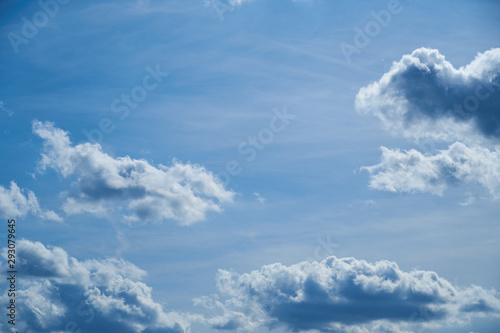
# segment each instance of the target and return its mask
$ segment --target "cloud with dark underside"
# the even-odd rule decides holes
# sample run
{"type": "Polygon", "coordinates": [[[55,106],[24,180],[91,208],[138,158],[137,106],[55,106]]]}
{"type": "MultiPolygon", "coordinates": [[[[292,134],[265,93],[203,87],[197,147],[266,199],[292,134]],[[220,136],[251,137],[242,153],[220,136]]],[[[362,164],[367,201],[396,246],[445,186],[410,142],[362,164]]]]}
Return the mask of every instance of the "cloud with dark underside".
{"type": "Polygon", "coordinates": [[[206,218],[207,212],[221,212],[223,204],[232,202],[235,193],[226,189],[220,180],[202,166],[176,161],[170,166],[159,165],[155,166],[142,159],[134,159],[128,156],[115,158],[105,153],[100,145],[87,143],[75,145],[69,140],[69,133],[55,127],[53,123],[34,121],[32,131],[44,140],[44,148],[39,165],[40,172],[50,167],[66,178],[76,176],[76,190],[67,193],[63,209],[68,214],[90,213],[103,216],[109,211],[116,211],[122,213],[127,221],[145,221],[169,219],[177,221],[180,225],[189,225],[206,218]]]}
{"type": "Polygon", "coordinates": [[[496,48],[477,55],[473,61],[464,67],[456,68],[437,50],[420,48],[393,64],[390,70],[377,81],[361,89],[356,97],[355,106],[360,113],[373,115],[380,119],[384,129],[396,135],[401,135],[417,143],[423,140],[432,140],[438,145],[448,144],[448,148],[430,152],[420,152],[416,150],[404,151],[382,147],[382,160],[380,164],[362,168],[369,172],[371,177],[370,186],[375,189],[397,192],[429,192],[440,195],[450,186],[459,184],[486,189],[493,198],[497,198],[500,191],[500,49],[496,48]]]}
{"type": "Polygon", "coordinates": [[[376,115],[387,130],[414,138],[428,137],[446,140],[472,140],[480,136],[486,139],[499,140],[500,133],[500,49],[493,49],[480,54],[468,65],[457,69],[437,50],[422,48],[414,51],[409,55],[404,55],[400,61],[393,64],[391,69],[379,80],[361,89],[356,97],[355,105],[357,110],[363,113],[376,115]]]}
{"type": "MultiPolygon", "coordinates": [[[[16,298],[17,310],[16,328],[21,332],[32,333],[61,332],[86,332],[161,333],[183,333],[189,331],[189,322],[185,316],[173,311],[166,311],[163,306],[152,299],[152,288],[140,281],[146,273],[129,262],[114,258],[80,261],[68,255],[66,251],[58,247],[47,247],[41,243],[22,240],[18,241],[17,286],[16,298]]],[[[6,293],[2,293],[0,299],[4,305],[9,301],[6,293]]],[[[0,324],[0,329],[7,324],[3,320],[0,324]]]]}
{"type": "Polygon", "coordinates": [[[223,313],[212,318],[212,327],[220,329],[230,329],[241,328],[252,329],[262,326],[271,327],[284,326],[295,332],[313,330],[321,332],[403,332],[423,328],[460,327],[466,323],[469,318],[485,316],[500,317],[500,301],[498,293],[494,290],[487,290],[480,287],[458,288],[431,271],[402,271],[395,262],[383,261],[372,263],[352,258],[342,258],[330,257],[320,262],[303,262],[289,266],[275,264],[263,266],[260,270],[242,274],[223,270],[219,271],[217,282],[219,295],[197,299],[197,304],[210,308],[217,309],[223,313]]]}

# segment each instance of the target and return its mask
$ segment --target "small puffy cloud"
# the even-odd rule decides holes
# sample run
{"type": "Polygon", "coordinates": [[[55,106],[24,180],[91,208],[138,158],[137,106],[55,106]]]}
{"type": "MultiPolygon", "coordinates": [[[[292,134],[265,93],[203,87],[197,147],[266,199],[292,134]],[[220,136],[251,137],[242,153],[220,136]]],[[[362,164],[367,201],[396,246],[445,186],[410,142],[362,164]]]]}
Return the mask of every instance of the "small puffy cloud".
{"type": "MultiPolygon", "coordinates": [[[[56,332],[74,332],[78,330],[85,332],[114,332],[135,333],[144,332],[179,333],[188,331],[189,323],[185,317],[175,312],[166,312],[161,304],[155,302],[152,298],[152,289],[139,280],[146,274],[131,263],[118,259],[92,260],[80,261],[68,255],[63,249],[56,247],[47,247],[38,242],[23,240],[18,242],[19,261],[17,265],[18,287],[16,294],[16,301],[18,314],[16,326],[19,330],[27,333],[56,332]]],[[[2,293],[2,303],[8,302],[6,293],[2,293]]],[[[2,321],[0,327],[6,323],[2,321]]]]}
{"type": "Polygon", "coordinates": [[[262,197],[260,193],[254,192],[253,194],[255,195],[256,199],[259,203],[264,204],[266,200],[266,198],[262,197]]]}
{"type": "Polygon", "coordinates": [[[415,150],[403,151],[382,147],[382,158],[379,164],[361,169],[368,170],[371,176],[370,186],[375,189],[397,192],[428,192],[440,195],[451,184],[479,185],[486,189],[492,197],[497,198],[500,190],[500,161],[499,157],[500,145],[500,60],[500,48],[496,48],[477,55],[471,63],[457,69],[437,50],[420,48],[408,55],[404,55],[380,80],[360,89],[355,102],[356,109],[360,112],[374,115],[380,119],[385,129],[392,133],[402,135],[418,142],[428,140],[449,144],[448,148],[428,154],[423,154],[415,150]]]}
{"type": "Polygon", "coordinates": [[[33,192],[28,190],[22,189],[13,181],[11,181],[10,188],[6,188],[0,185],[0,216],[7,218],[16,218],[26,216],[28,213],[38,217],[44,220],[63,221],[55,212],[41,209],[37,198],[33,192]]]}
{"type": "Polygon", "coordinates": [[[263,266],[260,270],[242,274],[223,270],[219,271],[217,282],[220,295],[197,299],[196,303],[211,309],[219,309],[224,314],[211,318],[212,328],[223,329],[234,329],[238,328],[251,329],[261,326],[271,328],[284,325],[291,331],[340,332],[409,332],[415,329],[447,327],[459,327],[474,317],[500,317],[500,301],[498,293],[494,290],[488,290],[475,286],[463,289],[457,288],[434,272],[416,270],[409,272],[402,271],[395,262],[383,261],[370,263],[352,258],[340,259],[332,256],[320,262],[303,262],[289,266],[275,264],[263,266]]]}
{"type": "Polygon", "coordinates": [[[39,165],[41,172],[50,167],[64,177],[77,176],[77,190],[68,194],[63,208],[67,214],[88,213],[102,215],[111,209],[123,213],[128,220],[135,221],[172,219],[185,226],[204,219],[208,211],[221,212],[221,204],[233,201],[234,192],[225,189],[221,181],[202,166],[174,161],[172,166],[154,166],[144,159],[133,159],[128,156],[115,158],[103,152],[100,145],[87,143],[75,145],[71,143],[67,132],[55,127],[52,123],[34,121],[32,131],[44,140],[44,150],[39,165]]]}
{"type": "Polygon", "coordinates": [[[389,72],[385,73],[380,80],[360,89],[355,102],[356,109],[362,113],[375,115],[380,119],[387,130],[413,138],[430,138],[447,141],[477,139],[477,137],[498,140],[500,136],[500,75],[500,47],[479,54],[470,64],[457,69],[436,49],[420,48],[408,55],[404,55],[399,62],[395,62],[389,72]]]}
{"type": "Polygon", "coordinates": [[[438,151],[435,155],[425,155],[413,149],[408,151],[393,150],[382,147],[382,155],[381,162],[376,165],[362,168],[372,174],[369,186],[375,189],[393,192],[430,192],[441,196],[448,186],[458,183],[464,183],[471,186],[479,185],[487,189],[490,195],[495,198],[500,194],[500,150],[492,150],[478,146],[468,147],[462,143],[456,142],[447,149],[438,151]]]}

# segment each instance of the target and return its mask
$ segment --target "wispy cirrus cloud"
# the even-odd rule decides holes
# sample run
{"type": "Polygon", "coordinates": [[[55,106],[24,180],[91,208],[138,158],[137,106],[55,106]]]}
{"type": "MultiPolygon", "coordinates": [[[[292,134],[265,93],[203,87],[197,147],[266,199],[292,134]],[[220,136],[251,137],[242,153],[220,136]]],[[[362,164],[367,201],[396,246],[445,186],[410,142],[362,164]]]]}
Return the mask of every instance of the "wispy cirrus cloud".
{"type": "Polygon", "coordinates": [[[500,193],[500,161],[498,154],[500,147],[500,53],[498,48],[481,53],[467,66],[456,68],[437,50],[420,48],[408,55],[404,55],[380,80],[360,89],[355,104],[358,111],[365,114],[372,114],[380,119],[384,128],[394,134],[401,135],[418,143],[421,140],[432,140],[440,144],[449,144],[448,148],[433,152],[421,153],[415,150],[403,151],[382,147],[382,161],[377,165],[361,168],[370,172],[371,176],[370,186],[375,189],[397,192],[429,192],[440,195],[452,184],[480,185],[495,199],[500,193]]]}
{"type": "Polygon", "coordinates": [[[241,274],[224,270],[219,271],[217,281],[219,295],[197,299],[196,304],[222,311],[222,315],[211,318],[207,323],[218,329],[253,329],[264,326],[270,328],[285,325],[290,331],[349,332],[404,332],[422,328],[459,327],[467,323],[470,318],[485,316],[500,317],[500,300],[496,291],[474,286],[466,288],[457,288],[434,272],[415,270],[408,272],[402,271],[395,262],[383,261],[371,263],[353,258],[342,258],[330,257],[320,262],[302,262],[288,267],[279,263],[263,266],[260,270],[241,274]]]}
{"type": "Polygon", "coordinates": [[[6,107],[5,106],[4,102],[2,101],[0,101],[0,111],[2,111],[6,113],[9,117],[12,117],[14,114],[14,112],[6,107]]]}
{"type": "Polygon", "coordinates": [[[128,156],[115,158],[102,151],[101,145],[87,143],[75,145],[71,143],[68,133],[48,122],[42,123],[35,120],[32,131],[44,140],[44,150],[39,165],[41,171],[51,168],[65,177],[77,176],[76,190],[68,194],[63,209],[68,214],[88,213],[95,214],[104,214],[108,210],[114,210],[123,214],[128,221],[143,221],[169,219],[177,221],[180,225],[188,225],[203,220],[208,212],[218,212],[222,210],[221,205],[232,201],[235,193],[224,188],[223,184],[210,172],[201,166],[189,163],[185,164],[175,160],[171,166],[158,165],[154,166],[145,160],[131,158],[128,156]]]}

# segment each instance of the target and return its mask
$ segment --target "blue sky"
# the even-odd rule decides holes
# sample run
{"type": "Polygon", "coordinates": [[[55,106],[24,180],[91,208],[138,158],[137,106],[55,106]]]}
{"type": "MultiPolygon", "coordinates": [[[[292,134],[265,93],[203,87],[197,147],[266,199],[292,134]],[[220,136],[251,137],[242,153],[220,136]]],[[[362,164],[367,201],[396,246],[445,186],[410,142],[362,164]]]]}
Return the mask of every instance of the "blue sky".
{"type": "MultiPolygon", "coordinates": [[[[17,219],[19,246],[19,308],[17,329],[27,332],[133,332],[308,331],[317,332],[497,332],[500,325],[500,230],[498,208],[500,191],[499,52],[500,5],[495,1],[294,1],[290,0],[216,1],[42,1],[0,3],[0,124],[2,167],[0,175],[0,216],[17,219]],[[74,314],[80,303],[94,316],[74,314]],[[452,108],[457,103],[467,109],[463,117],[452,108]]],[[[0,322],[2,332],[11,329],[6,322],[0,322]]]]}

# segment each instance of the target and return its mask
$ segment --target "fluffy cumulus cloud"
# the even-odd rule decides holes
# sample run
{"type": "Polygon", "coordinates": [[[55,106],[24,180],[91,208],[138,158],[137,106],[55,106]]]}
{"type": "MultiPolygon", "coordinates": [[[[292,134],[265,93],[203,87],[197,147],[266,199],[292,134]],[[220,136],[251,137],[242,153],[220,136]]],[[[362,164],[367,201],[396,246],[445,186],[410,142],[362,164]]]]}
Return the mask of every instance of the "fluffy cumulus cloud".
{"type": "Polygon", "coordinates": [[[381,120],[385,128],[391,131],[415,138],[429,137],[446,140],[464,140],[476,134],[489,139],[500,139],[500,110],[498,106],[500,102],[500,49],[494,49],[479,54],[469,65],[455,69],[438,50],[421,48],[408,55],[404,55],[401,60],[393,65],[389,72],[384,74],[381,79],[360,90],[356,98],[355,105],[360,112],[373,114],[381,120]]]}
{"type": "Polygon", "coordinates": [[[451,184],[460,182],[472,185],[478,184],[486,188],[492,197],[496,199],[500,191],[500,150],[492,150],[482,147],[468,147],[462,143],[456,142],[447,149],[438,151],[435,155],[426,155],[414,149],[408,151],[392,150],[382,147],[382,159],[379,164],[369,167],[361,168],[373,175],[370,182],[370,187],[393,192],[430,192],[441,196],[445,189],[451,184]]]}
{"type": "MultiPolygon", "coordinates": [[[[47,247],[40,243],[23,240],[18,242],[19,261],[17,265],[18,275],[16,298],[17,310],[16,328],[20,331],[29,333],[66,332],[113,332],[136,333],[140,332],[177,333],[189,331],[188,322],[181,314],[174,312],[166,312],[161,304],[155,302],[152,298],[152,289],[140,281],[146,273],[130,263],[117,259],[95,260],[80,261],[70,256],[63,249],[56,247],[47,247]]],[[[2,294],[2,304],[8,304],[7,295],[2,294]]],[[[7,324],[2,320],[0,327],[7,324]]]]}
{"type": "Polygon", "coordinates": [[[172,219],[183,225],[188,225],[204,219],[208,211],[221,212],[221,204],[233,201],[234,192],[225,189],[222,183],[211,173],[201,166],[176,161],[170,166],[159,165],[154,167],[147,160],[133,159],[128,156],[115,158],[103,152],[100,145],[88,143],[72,145],[67,132],[55,127],[52,123],[34,121],[32,131],[44,140],[44,150],[39,166],[42,171],[50,167],[64,177],[77,176],[76,190],[66,194],[66,200],[63,208],[67,214],[90,213],[100,215],[112,210],[123,213],[128,220],[135,221],[172,219]]]}
{"type": "Polygon", "coordinates": [[[61,221],[62,220],[55,212],[41,209],[37,198],[33,192],[28,190],[22,189],[13,181],[10,184],[10,188],[6,188],[0,185],[0,216],[7,218],[16,218],[26,216],[28,213],[45,220],[61,221]]]}
{"type": "Polygon", "coordinates": [[[500,300],[495,290],[486,290],[477,286],[461,289],[454,286],[434,272],[426,271],[403,272],[394,262],[384,261],[372,263],[352,258],[342,258],[330,257],[320,262],[303,262],[290,266],[275,264],[264,266],[258,271],[242,274],[223,270],[219,272],[217,281],[220,294],[216,296],[201,298],[195,302],[208,308],[219,309],[224,313],[208,322],[214,328],[223,330],[240,328],[251,329],[262,326],[271,328],[284,325],[292,331],[337,332],[410,332],[415,330],[445,327],[459,327],[466,324],[470,318],[479,317],[500,318],[500,300]]]}
{"type": "Polygon", "coordinates": [[[401,135],[416,141],[431,140],[437,144],[449,144],[449,149],[423,154],[413,150],[404,152],[383,148],[382,162],[376,166],[364,168],[372,173],[371,186],[378,189],[393,191],[428,191],[438,194],[453,183],[481,184],[495,197],[499,194],[498,187],[500,166],[498,156],[500,137],[500,59],[500,49],[494,49],[478,54],[470,64],[456,69],[438,50],[420,48],[393,64],[392,68],[377,81],[361,89],[356,98],[355,105],[358,112],[374,115],[380,119],[384,128],[394,134],[401,135]]]}

